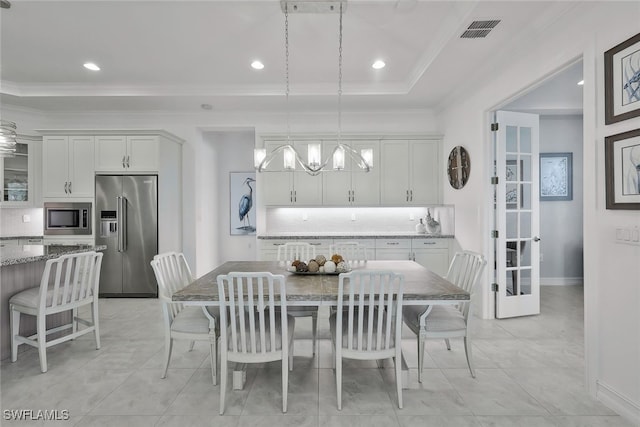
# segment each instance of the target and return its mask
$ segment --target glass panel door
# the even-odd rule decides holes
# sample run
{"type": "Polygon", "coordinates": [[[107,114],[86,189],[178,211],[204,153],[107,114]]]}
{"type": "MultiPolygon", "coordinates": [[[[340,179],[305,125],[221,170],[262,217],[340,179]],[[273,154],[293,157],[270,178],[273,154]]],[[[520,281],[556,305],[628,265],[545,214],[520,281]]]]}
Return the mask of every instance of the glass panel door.
{"type": "Polygon", "coordinates": [[[539,314],[539,257],[538,232],[539,228],[538,189],[538,135],[539,119],[537,115],[499,111],[497,115],[499,126],[496,144],[498,186],[496,200],[496,227],[498,234],[496,241],[496,264],[498,288],[498,295],[496,303],[496,317],[502,318],[535,314],[539,314]]]}

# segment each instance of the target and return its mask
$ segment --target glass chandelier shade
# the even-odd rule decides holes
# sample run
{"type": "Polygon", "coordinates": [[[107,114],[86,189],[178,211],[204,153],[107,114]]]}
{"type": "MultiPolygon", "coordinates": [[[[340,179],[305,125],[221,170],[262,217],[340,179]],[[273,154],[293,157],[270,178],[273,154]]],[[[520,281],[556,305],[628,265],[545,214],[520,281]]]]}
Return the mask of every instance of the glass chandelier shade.
{"type": "MultiPolygon", "coordinates": [[[[346,0],[339,0],[325,3],[330,3],[327,11],[333,12],[339,10],[339,30],[338,91],[338,128],[337,145],[326,158],[322,160],[322,147],[320,143],[308,143],[307,148],[307,158],[305,162],[290,141],[289,110],[288,104],[289,94],[289,35],[288,16],[290,8],[289,1],[283,0],[281,6],[285,15],[285,36],[286,80],[287,118],[287,143],[276,147],[268,154],[264,148],[255,148],[254,153],[254,166],[258,172],[264,172],[271,161],[277,155],[283,155],[283,166],[286,171],[294,171],[297,163],[305,172],[311,175],[317,175],[322,172],[334,170],[344,170],[347,157],[352,159],[351,164],[368,173],[373,164],[373,149],[364,149],[359,152],[348,145],[343,143],[341,139],[341,107],[342,85],[342,56],[343,12],[346,5],[346,0]],[[332,159],[333,168],[326,168],[332,159]]],[[[299,2],[292,1],[291,12],[303,12],[298,9],[299,2]]]]}
{"type": "Polygon", "coordinates": [[[12,157],[16,150],[17,135],[16,130],[16,124],[13,122],[2,120],[0,120],[0,157],[12,157]]]}

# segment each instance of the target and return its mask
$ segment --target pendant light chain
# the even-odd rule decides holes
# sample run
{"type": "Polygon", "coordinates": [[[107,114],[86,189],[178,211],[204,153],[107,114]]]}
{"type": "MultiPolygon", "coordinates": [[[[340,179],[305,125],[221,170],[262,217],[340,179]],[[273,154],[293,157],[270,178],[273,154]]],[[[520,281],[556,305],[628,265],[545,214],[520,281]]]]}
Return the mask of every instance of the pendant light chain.
{"type": "Polygon", "coordinates": [[[343,40],[343,4],[340,0],[339,30],[339,54],[338,63],[339,67],[338,74],[338,144],[341,145],[342,121],[342,105],[341,101],[342,95],[342,72],[343,48],[342,44],[343,40]]]}
{"type": "Polygon", "coordinates": [[[287,133],[287,144],[290,140],[290,117],[289,98],[290,90],[289,67],[289,32],[288,9],[288,2],[285,8],[285,68],[286,90],[285,94],[286,96],[286,111],[287,133]]]}

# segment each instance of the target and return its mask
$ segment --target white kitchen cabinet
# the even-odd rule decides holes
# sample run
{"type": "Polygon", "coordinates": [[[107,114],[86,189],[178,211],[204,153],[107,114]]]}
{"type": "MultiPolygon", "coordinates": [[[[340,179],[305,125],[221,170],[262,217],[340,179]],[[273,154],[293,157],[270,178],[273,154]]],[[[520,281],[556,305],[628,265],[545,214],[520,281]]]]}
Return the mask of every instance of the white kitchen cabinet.
{"type": "MultiPolygon", "coordinates": [[[[365,172],[346,154],[345,159],[345,171],[334,171],[333,158],[330,159],[327,167],[330,171],[322,174],[323,182],[323,206],[343,206],[347,205],[358,206],[377,206],[380,202],[380,144],[378,140],[360,140],[356,141],[344,141],[359,153],[364,149],[371,149],[373,153],[373,166],[369,172],[365,172]]],[[[324,141],[323,148],[326,157],[331,154],[337,144],[335,141],[324,141]]]]}
{"type": "Polygon", "coordinates": [[[95,137],[95,168],[96,172],[130,173],[137,172],[153,172],[158,170],[159,160],[159,152],[158,148],[159,144],[158,136],[152,135],[101,135],[95,137]]]}
{"type": "MultiPolygon", "coordinates": [[[[312,176],[301,170],[300,166],[296,165],[296,171],[284,171],[283,156],[279,152],[271,162],[269,168],[259,176],[259,197],[263,197],[263,205],[284,205],[317,206],[322,205],[322,176],[312,176]],[[275,171],[269,171],[271,169],[275,171]]],[[[307,141],[305,142],[295,142],[294,146],[299,153],[306,158],[307,149],[308,143],[316,143],[320,141],[307,141]]],[[[284,143],[283,141],[266,141],[265,146],[268,153],[284,143]]]]}
{"type": "Polygon", "coordinates": [[[375,241],[375,260],[412,260],[411,243],[411,238],[382,239],[376,238],[375,241]]]}
{"type": "Polygon", "coordinates": [[[2,187],[0,190],[0,207],[25,207],[38,206],[41,202],[39,194],[40,192],[40,169],[42,146],[42,138],[40,137],[18,135],[16,147],[16,153],[11,157],[0,157],[0,182],[2,182],[2,187]]]}
{"type": "Polygon", "coordinates": [[[428,239],[420,238],[418,239],[412,239],[412,259],[440,276],[446,275],[448,269],[450,256],[449,254],[450,248],[450,239],[428,239]]]}
{"type": "MultiPolygon", "coordinates": [[[[329,248],[333,241],[332,239],[310,239],[306,240],[302,239],[277,239],[279,240],[271,239],[258,239],[258,256],[260,261],[277,261],[277,257],[278,247],[288,242],[304,242],[309,243],[315,247],[316,255],[325,255],[326,257],[330,257],[329,248]]],[[[306,262],[309,260],[303,260],[306,262]]]]}
{"type": "Polygon", "coordinates": [[[436,140],[382,140],[380,148],[381,170],[381,204],[385,206],[398,206],[436,204],[441,203],[440,156],[440,142],[436,140]]]}
{"type": "Polygon", "coordinates": [[[86,135],[73,135],[69,136],[61,135],[49,135],[44,137],[43,144],[43,176],[42,185],[44,198],[93,198],[95,193],[94,180],[94,137],[86,135]]]}

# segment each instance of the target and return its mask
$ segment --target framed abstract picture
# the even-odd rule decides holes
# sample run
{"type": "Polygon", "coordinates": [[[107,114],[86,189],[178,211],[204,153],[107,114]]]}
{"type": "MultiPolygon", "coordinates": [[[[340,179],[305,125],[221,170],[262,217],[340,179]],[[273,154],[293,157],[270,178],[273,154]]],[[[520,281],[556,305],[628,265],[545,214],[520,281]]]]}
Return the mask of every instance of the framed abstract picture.
{"type": "Polygon", "coordinates": [[[540,153],[539,157],[540,167],[540,184],[539,188],[540,194],[539,201],[567,201],[572,200],[572,153],[540,153]]]}
{"type": "Polygon", "coordinates": [[[640,116],[640,33],[609,50],[604,53],[605,71],[605,124],[610,124],[634,117],[640,116]]]}
{"type": "Polygon", "coordinates": [[[610,136],[605,138],[605,165],[606,187],[606,209],[640,210],[640,129],[630,131],[610,136]]]}
{"type": "Polygon", "coordinates": [[[230,172],[230,235],[255,235],[256,231],[256,210],[254,206],[256,194],[255,193],[255,172],[230,172]]]}

